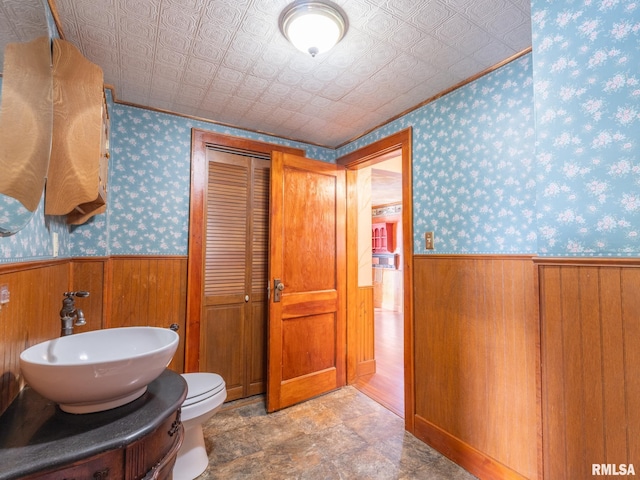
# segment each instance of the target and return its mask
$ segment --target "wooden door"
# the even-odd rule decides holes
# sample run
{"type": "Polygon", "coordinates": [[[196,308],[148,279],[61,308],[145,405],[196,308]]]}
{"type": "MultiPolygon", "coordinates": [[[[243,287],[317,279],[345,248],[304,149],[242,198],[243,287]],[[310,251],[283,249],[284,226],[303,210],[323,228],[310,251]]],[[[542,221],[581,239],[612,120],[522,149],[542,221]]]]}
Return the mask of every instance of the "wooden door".
{"type": "Polygon", "coordinates": [[[273,152],[271,168],[271,213],[269,275],[270,279],[267,410],[271,412],[343,386],[346,381],[346,336],[345,175],[344,167],[279,152],[273,152]],[[279,281],[285,287],[280,291],[275,286],[279,281]]]}
{"type": "Polygon", "coordinates": [[[225,379],[229,401],[264,392],[266,383],[266,347],[267,289],[269,161],[252,157],[213,150],[207,150],[206,238],[204,245],[204,274],[200,352],[201,370],[218,373],[225,379]]]}

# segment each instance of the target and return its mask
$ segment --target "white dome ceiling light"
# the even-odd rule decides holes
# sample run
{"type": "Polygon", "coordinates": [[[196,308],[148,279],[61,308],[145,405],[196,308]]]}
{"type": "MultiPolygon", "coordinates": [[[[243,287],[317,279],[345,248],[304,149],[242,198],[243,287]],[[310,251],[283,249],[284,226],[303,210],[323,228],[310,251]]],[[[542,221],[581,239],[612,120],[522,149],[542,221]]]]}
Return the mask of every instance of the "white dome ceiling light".
{"type": "Polygon", "coordinates": [[[342,39],[346,32],[348,26],[346,16],[338,6],[326,1],[296,1],[287,7],[280,16],[280,28],[284,36],[298,49],[314,57],[318,54],[328,51],[342,39]]]}

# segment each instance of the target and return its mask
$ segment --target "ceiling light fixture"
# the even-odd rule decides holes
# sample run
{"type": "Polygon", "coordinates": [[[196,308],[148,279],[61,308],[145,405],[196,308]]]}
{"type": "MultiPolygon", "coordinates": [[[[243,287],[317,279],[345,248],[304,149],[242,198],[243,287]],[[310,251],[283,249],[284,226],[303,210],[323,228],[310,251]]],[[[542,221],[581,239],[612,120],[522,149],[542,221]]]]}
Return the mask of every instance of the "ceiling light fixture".
{"type": "Polygon", "coordinates": [[[326,1],[296,1],[287,7],[280,16],[279,24],[282,33],[295,47],[313,57],[330,49],[342,39],[348,27],[346,16],[338,6],[326,1]]]}

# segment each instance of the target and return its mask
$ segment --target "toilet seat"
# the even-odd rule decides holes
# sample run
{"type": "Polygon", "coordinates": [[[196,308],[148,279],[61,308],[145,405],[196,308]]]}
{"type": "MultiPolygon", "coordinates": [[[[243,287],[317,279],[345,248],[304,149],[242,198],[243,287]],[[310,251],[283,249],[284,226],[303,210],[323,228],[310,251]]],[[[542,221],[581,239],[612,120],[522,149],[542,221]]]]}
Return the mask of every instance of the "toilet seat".
{"type": "Polygon", "coordinates": [[[224,380],[220,375],[212,373],[199,372],[193,373],[181,374],[187,383],[187,397],[184,401],[181,407],[182,422],[187,430],[197,423],[204,422],[220,408],[227,396],[226,387],[224,380]]]}
{"type": "Polygon", "coordinates": [[[181,406],[181,418],[184,428],[184,440],[178,452],[175,464],[173,468],[173,480],[193,480],[204,472],[208,465],[208,458],[203,431],[203,424],[221,407],[227,396],[225,381],[221,376],[213,373],[198,372],[181,374],[187,384],[187,395],[181,406]]]}
{"type": "Polygon", "coordinates": [[[205,373],[200,372],[196,373],[181,374],[187,383],[187,396],[182,405],[183,408],[203,401],[219,393],[225,389],[225,383],[223,379],[220,375],[213,373],[205,373]]]}

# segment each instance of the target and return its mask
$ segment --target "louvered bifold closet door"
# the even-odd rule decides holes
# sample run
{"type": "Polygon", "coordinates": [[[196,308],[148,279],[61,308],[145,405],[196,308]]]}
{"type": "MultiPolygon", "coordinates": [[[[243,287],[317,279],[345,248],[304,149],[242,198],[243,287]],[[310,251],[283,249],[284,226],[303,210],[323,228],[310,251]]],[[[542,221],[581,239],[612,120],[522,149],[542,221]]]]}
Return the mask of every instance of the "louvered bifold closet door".
{"type": "Polygon", "coordinates": [[[203,307],[201,331],[200,370],[219,373],[226,382],[229,400],[263,392],[265,376],[266,300],[266,278],[268,214],[268,174],[269,162],[237,154],[209,150],[207,154],[208,164],[206,223],[203,307]]]}
{"type": "Polygon", "coordinates": [[[252,209],[251,275],[250,279],[251,287],[251,315],[247,323],[250,329],[249,333],[245,338],[251,343],[247,347],[249,356],[247,366],[248,395],[253,395],[265,392],[266,386],[266,374],[268,303],[267,293],[268,281],[269,203],[270,173],[270,161],[253,158],[252,163],[252,209]]]}

